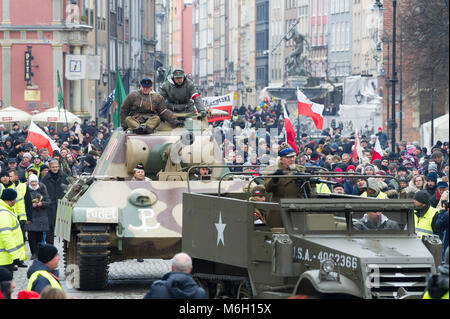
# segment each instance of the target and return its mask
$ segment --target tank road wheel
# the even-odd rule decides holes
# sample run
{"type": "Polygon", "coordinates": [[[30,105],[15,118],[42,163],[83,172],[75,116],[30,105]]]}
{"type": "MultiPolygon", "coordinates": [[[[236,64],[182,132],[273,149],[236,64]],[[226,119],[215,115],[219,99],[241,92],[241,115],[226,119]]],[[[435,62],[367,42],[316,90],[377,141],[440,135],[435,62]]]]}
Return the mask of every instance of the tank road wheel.
{"type": "Polygon", "coordinates": [[[83,290],[101,290],[106,288],[108,282],[109,256],[110,252],[108,248],[110,244],[109,239],[108,226],[104,225],[80,225],[76,228],[79,230],[72,233],[71,241],[69,243],[65,242],[64,244],[66,271],[67,277],[74,287],[83,290]]]}

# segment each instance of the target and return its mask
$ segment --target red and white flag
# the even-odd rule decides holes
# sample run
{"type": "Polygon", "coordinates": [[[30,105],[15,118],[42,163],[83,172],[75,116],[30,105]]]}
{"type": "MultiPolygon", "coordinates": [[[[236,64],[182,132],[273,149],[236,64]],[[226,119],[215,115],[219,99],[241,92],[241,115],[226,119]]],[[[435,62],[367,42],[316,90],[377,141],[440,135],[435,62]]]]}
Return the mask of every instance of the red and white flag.
{"type": "Polygon", "coordinates": [[[381,160],[383,153],[380,142],[379,141],[378,136],[377,138],[374,146],[373,155],[372,153],[371,164],[374,160],[379,159],[381,160]]]}
{"type": "Polygon", "coordinates": [[[297,154],[298,152],[298,148],[295,142],[296,135],[294,130],[287,113],[286,110],[285,106],[283,107],[284,113],[284,126],[286,134],[286,142],[294,149],[297,154]]]}
{"type": "Polygon", "coordinates": [[[311,101],[298,89],[297,90],[298,111],[299,115],[302,115],[311,117],[317,129],[323,129],[323,113],[324,105],[315,103],[311,101]]]}
{"type": "Polygon", "coordinates": [[[355,132],[355,140],[352,157],[353,163],[356,163],[358,159],[358,156],[361,160],[362,156],[362,148],[359,139],[359,134],[357,129],[355,132]]]}
{"type": "Polygon", "coordinates": [[[49,156],[51,157],[53,153],[53,151],[58,150],[59,152],[59,148],[55,142],[41,129],[32,121],[29,128],[28,135],[27,134],[26,142],[30,142],[39,150],[43,148],[47,148],[49,152],[49,156]]]}

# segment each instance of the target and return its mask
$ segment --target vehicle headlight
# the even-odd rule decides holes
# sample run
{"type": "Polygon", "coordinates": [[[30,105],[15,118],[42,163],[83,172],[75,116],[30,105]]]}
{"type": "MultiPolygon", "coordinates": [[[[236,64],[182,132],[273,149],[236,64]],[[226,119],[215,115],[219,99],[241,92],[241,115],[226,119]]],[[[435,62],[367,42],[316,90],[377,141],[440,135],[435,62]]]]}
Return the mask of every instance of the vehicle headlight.
{"type": "Polygon", "coordinates": [[[321,269],[327,273],[333,272],[334,270],[335,265],[333,261],[331,260],[325,260],[322,264],[321,269]]]}

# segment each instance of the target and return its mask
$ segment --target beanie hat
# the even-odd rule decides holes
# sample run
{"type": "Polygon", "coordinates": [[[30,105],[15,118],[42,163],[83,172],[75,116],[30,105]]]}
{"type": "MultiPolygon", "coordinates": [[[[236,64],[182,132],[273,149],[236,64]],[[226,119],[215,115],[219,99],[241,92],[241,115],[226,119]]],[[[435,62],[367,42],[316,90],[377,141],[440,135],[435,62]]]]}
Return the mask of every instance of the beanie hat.
{"type": "Polygon", "coordinates": [[[23,158],[28,158],[30,161],[32,159],[32,155],[29,153],[25,153],[23,156],[23,158]]]}
{"type": "Polygon", "coordinates": [[[8,176],[9,178],[9,172],[6,170],[2,170],[0,173],[0,177],[8,176]]]}
{"type": "Polygon", "coordinates": [[[13,189],[9,188],[6,188],[2,193],[0,199],[7,201],[13,200],[17,198],[17,192],[13,189]]]}
{"type": "Polygon", "coordinates": [[[37,176],[38,175],[32,174],[31,174],[28,179],[28,182],[31,183],[32,181],[36,181],[38,182],[39,180],[37,176]]]}
{"type": "Polygon", "coordinates": [[[429,196],[427,191],[425,190],[419,190],[421,191],[417,191],[414,195],[414,200],[415,200],[423,204],[429,204],[430,197],[429,196]]]}
{"type": "Polygon", "coordinates": [[[426,177],[427,182],[428,181],[431,180],[429,181],[434,181],[435,183],[437,182],[437,178],[438,176],[436,172],[429,172],[426,177]]]}
{"type": "Polygon", "coordinates": [[[438,168],[436,163],[434,162],[430,162],[432,163],[429,163],[428,167],[428,171],[431,172],[437,172],[437,170],[438,168]]]}
{"type": "Polygon", "coordinates": [[[46,263],[53,259],[57,254],[58,252],[57,248],[52,245],[48,244],[44,244],[39,247],[38,254],[38,260],[45,264],[46,263]]]}
{"type": "Polygon", "coordinates": [[[349,165],[346,170],[348,172],[351,168],[354,172],[356,169],[354,165],[349,165]]]}
{"type": "Polygon", "coordinates": [[[448,188],[448,183],[444,181],[440,181],[437,185],[438,190],[440,188],[448,188]]]}

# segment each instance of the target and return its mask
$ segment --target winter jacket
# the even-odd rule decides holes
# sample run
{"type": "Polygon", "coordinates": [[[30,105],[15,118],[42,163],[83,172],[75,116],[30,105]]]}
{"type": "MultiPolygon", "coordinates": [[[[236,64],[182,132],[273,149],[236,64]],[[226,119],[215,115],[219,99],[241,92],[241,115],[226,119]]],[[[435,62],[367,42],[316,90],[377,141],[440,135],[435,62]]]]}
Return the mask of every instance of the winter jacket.
{"type": "Polygon", "coordinates": [[[175,83],[171,75],[166,82],[164,82],[160,89],[160,93],[163,97],[165,101],[166,107],[170,110],[177,113],[180,112],[192,112],[195,110],[191,105],[190,101],[193,100],[198,112],[205,111],[202,100],[199,94],[195,85],[192,81],[185,77],[183,84],[179,86],[175,83]]]}
{"type": "Polygon", "coordinates": [[[155,92],[152,92],[146,96],[141,90],[130,92],[130,94],[124,100],[120,110],[120,123],[124,128],[126,125],[126,119],[129,115],[141,123],[143,123],[151,117],[155,115],[159,116],[163,120],[172,125],[176,125],[176,119],[172,112],[166,108],[165,102],[163,97],[155,92]]]}
{"type": "MultiPolygon", "coordinates": [[[[39,260],[35,259],[30,267],[28,268],[27,273],[27,278],[30,279],[30,278],[34,272],[39,271],[46,271],[49,273],[59,282],[59,271],[56,269],[53,270],[49,268],[43,263],[39,260]]],[[[33,283],[31,290],[36,292],[40,294],[44,288],[50,285],[50,284],[49,280],[42,276],[38,276],[36,280],[33,283]]]]}
{"type": "Polygon", "coordinates": [[[61,199],[64,195],[64,190],[61,184],[68,184],[67,178],[67,174],[66,174],[60,170],[55,174],[50,171],[42,178],[41,183],[45,185],[51,201],[49,208],[49,225],[54,227],[56,220],[56,215],[58,199],[61,199]]]}
{"type": "Polygon", "coordinates": [[[162,280],[158,280],[154,282],[149,290],[146,294],[143,299],[206,299],[207,297],[205,290],[197,285],[197,284],[191,275],[186,273],[178,272],[170,272],[163,276],[162,280]]]}
{"type": "Polygon", "coordinates": [[[49,222],[48,218],[50,207],[51,201],[45,185],[40,183],[38,188],[34,191],[28,184],[27,189],[27,194],[25,198],[27,213],[30,217],[29,219],[31,223],[25,225],[25,229],[28,231],[44,232],[49,230],[49,222]],[[42,207],[33,207],[33,201],[38,202],[42,202],[42,207]]]}

